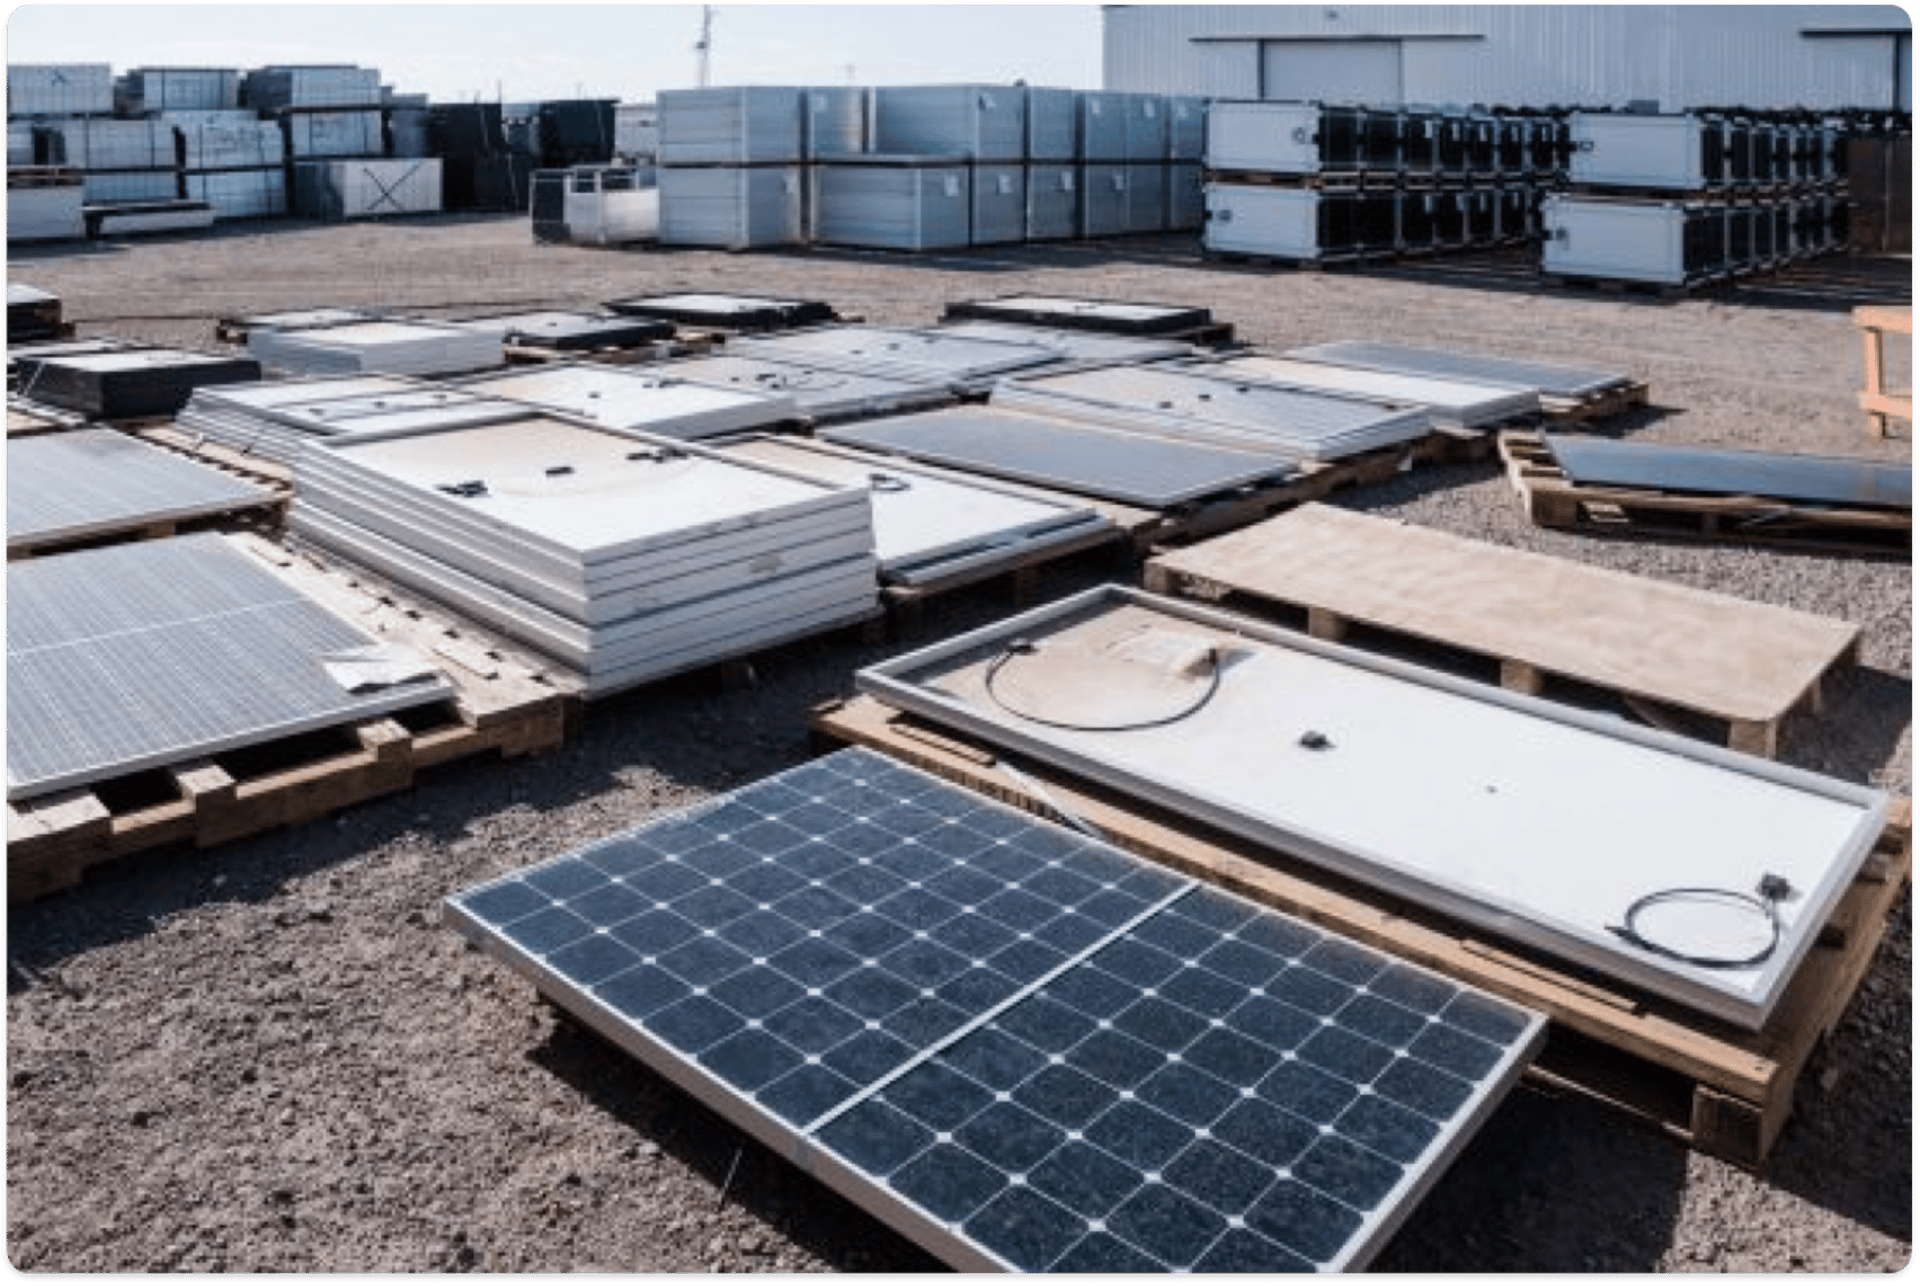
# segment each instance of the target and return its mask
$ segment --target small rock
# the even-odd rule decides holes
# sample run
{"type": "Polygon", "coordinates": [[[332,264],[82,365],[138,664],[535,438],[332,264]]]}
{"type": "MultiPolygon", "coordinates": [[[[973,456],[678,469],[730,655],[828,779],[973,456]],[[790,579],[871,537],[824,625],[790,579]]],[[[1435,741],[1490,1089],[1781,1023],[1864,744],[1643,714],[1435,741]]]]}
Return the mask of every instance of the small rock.
{"type": "Polygon", "coordinates": [[[659,1145],[651,1140],[641,1141],[637,1148],[638,1154],[642,1159],[652,1159],[657,1157],[660,1153],[659,1145]]]}
{"type": "Polygon", "coordinates": [[[150,1108],[143,1106],[137,1106],[129,1114],[129,1122],[136,1127],[145,1127],[152,1121],[154,1114],[150,1108]]]}
{"type": "Polygon", "coordinates": [[[320,901],[309,904],[305,909],[306,917],[310,920],[323,923],[332,921],[333,915],[333,908],[330,902],[320,901]]]}

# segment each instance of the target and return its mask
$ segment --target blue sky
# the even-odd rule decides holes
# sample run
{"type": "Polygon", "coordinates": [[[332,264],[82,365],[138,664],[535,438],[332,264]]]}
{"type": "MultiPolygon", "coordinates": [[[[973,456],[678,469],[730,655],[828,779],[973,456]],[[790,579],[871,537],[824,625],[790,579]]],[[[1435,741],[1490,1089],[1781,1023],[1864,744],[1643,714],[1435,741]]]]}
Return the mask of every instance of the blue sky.
{"type": "MultiPolygon", "coordinates": [[[[96,4],[64,0],[16,7],[6,23],[8,62],[108,62],[117,73],[136,66],[255,66],[269,63],[342,62],[378,67],[396,90],[455,100],[502,93],[508,101],[575,95],[646,99],[658,90],[694,84],[699,6],[640,4],[96,4]]],[[[1098,87],[1100,75],[1100,11],[1098,5],[724,5],[715,7],[714,83],[841,84],[869,84],[979,80],[1098,87]]]]}

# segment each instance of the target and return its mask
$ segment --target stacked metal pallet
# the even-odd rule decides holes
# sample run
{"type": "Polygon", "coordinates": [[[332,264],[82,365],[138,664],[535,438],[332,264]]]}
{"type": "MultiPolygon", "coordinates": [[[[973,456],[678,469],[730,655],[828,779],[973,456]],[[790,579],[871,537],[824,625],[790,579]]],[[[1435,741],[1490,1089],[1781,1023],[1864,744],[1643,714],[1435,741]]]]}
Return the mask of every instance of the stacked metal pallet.
{"type": "Polygon", "coordinates": [[[1541,191],[1558,180],[1568,146],[1566,122],[1553,114],[1519,115],[1390,106],[1348,106],[1314,102],[1215,102],[1209,104],[1206,131],[1206,247],[1210,252],[1298,262],[1340,262],[1486,246],[1527,239],[1535,232],[1541,191]]]}
{"type": "Polygon", "coordinates": [[[1846,246],[1848,238],[1846,159],[1850,128],[1847,119],[1779,116],[1756,113],[1687,113],[1681,114],[1577,113],[1569,121],[1573,146],[1568,173],[1571,190],[1546,201],[1542,270],[1562,278],[1682,288],[1765,270],[1846,246]]]}

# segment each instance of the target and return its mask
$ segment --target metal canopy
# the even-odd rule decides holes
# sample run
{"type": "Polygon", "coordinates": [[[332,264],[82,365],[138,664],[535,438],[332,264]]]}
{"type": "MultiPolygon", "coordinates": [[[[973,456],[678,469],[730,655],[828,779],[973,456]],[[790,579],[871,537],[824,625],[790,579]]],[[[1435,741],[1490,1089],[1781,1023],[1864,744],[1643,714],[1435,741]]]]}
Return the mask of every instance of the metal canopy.
{"type": "Polygon", "coordinates": [[[882,701],[1234,833],[1750,1030],[1761,1027],[1885,827],[1885,794],[1334,645],[1213,610],[1108,586],[859,672],[859,687],[882,701]],[[1793,893],[1778,904],[1779,946],[1756,965],[1702,968],[1629,945],[1610,930],[1642,896],[1685,887],[1751,893],[1768,874],[1785,878],[1793,893]],[[1055,725],[1092,725],[1136,689],[1213,673],[1219,687],[1187,717],[1122,732],[1083,732],[1055,725]],[[1044,695],[1048,724],[1013,712],[1002,696],[1010,682],[1044,695]],[[1015,638],[1031,646],[995,666],[1015,638]]]}
{"type": "Polygon", "coordinates": [[[1545,1036],[1542,1017],[861,750],[847,750],[447,899],[447,918],[560,1006],[766,1144],[958,1268],[1072,1272],[1360,1269],[1509,1090],[1545,1036]]]}
{"type": "Polygon", "coordinates": [[[1161,365],[1039,375],[1001,382],[991,397],[996,406],[1090,419],[1121,427],[1132,427],[1166,436],[1266,451],[1301,463],[1331,459],[1419,438],[1430,430],[1426,415],[1415,409],[1351,397],[1309,393],[1241,379],[1223,378],[1161,365]]]}
{"type": "Polygon", "coordinates": [[[1761,452],[1587,438],[1547,433],[1543,439],[1569,480],[1577,484],[1649,488],[1663,491],[1773,498],[1794,503],[1855,508],[1912,510],[1912,466],[1835,457],[1761,452]]]}
{"type": "Polygon", "coordinates": [[[1418,375],[1530,387],[1543,396],[1565,399],[1579,399],[1632,383],[1629,377],[1621,373],[1480,354],[1365,341],[1344,341],[1289,350],[1284,356],[1295,359],[1418,375]]]}
{"type": "Polygon", "coordinates": [[[139,525],[192,518],[249,508],[272,499],[265,489],[182,458],[113,430],[94,429],[8,441],[7,446],[7,533],[9,548],[41,544],[139,525]]]}
{"type": "Polygon", "coordinates": [[[612,429],[641,430],[675,438],[694,439],[769,427],[798,419],[801,413],[791,397],[779,389],[719,388],[685,379],[661,367],[648,367],[646,373],[584,362],[553,363],[450,382],[451,387],[572,414],[612,429]]]}
{"type": "Polygon", "coordinates": [[[1019,295],[949,303],[943,315],[947,318],[1007,322],[1066,329],[1135,335],[1183,333],[1211,324],[1212,314],[1208,308],[1173,305],[1131,303],[1040,295],[1019,295]]]}
{"type": "Polygon", "coordinates": [[[438,676],[356,696],[327,675],[322,658],[375,640],[303,596],[218,536],[203,535],[97,549],[8,565],[8,799],[24,799],[325,727],[345,726],[389,712],[445,699],[452,691],[438,676]]]}
{"type": "Polygon", "coordinates": [[[923,584],[966,571],[1019,562],[1051,546],[1082,539],[1095,532],[1112,529],[1111,520],[1090,507],[1013,491],[984,481],[968,482],[811,441],[758,436],[715,444],[721,454],[806,474],[839,486],[869,489],[873,506],[875,547],[883,578],[908,585],[923,584]]]}
{"type": "Polygon", "coordinates": [[[1143,507],[1161,509],[1295,473],[1295,465],[1277,455],[1165,438],[1097,424],[1001,410],[964,408],[865,422],[821,430],[819,436],[837,443],[1143,507]]]}

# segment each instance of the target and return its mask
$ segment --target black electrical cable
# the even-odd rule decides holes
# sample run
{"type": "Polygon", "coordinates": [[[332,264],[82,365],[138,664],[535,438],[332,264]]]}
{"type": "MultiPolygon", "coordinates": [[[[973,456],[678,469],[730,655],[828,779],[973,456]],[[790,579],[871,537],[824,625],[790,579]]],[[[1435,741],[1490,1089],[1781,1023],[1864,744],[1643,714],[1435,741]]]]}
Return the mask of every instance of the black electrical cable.
{"type": "Polygon", "coordinates": [[[1038,650],[1034,644],[1024,639],[1015,639],[987,666],[983,678],[983,685],[988,696],[1004,710],[1017,717],[1047,726],[1071,731],[1106,732],[1141,730],[1169,725],[1189,717],[1207,705],[1218,691],[1220,685],[1221,659],[1216,649],[1209,649],[1210,671],[1208,681],[1198,698],[1185,708],[1161,717],[1134,722],[1107,724],[1085,724],[1045,718],[1015,708],[1000,696],[996,688],[996,681],[1001,670],[1013,657],[1036,654],[1038,650]]]}
{"type": "Polygon", "coordinates": [[[1640,949],[1696,967],[1714,969],[1737,969],[1755,966],[1769,959],[1778,948],[1782,931],[1777,906],[1792,890],[1785,878],[1770,874],[1761,879],[1757,895],[1727,889],[1680,887],[1658,890],[1641,897],[1628,907],[1621,924],[1605,926],[1609,932],[1640,949]],[[1770,930],[1770,939],[1766,946],[1755,954],[1743,958],[1696,956],[1675,950],[1643,937],[1634,926],[1639,916],[1652,907],[1689,897],[1708,897],[1751,907],[1766,919],[1770,930]]]}

